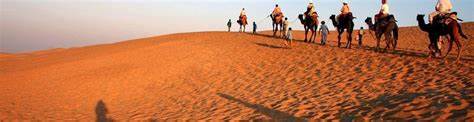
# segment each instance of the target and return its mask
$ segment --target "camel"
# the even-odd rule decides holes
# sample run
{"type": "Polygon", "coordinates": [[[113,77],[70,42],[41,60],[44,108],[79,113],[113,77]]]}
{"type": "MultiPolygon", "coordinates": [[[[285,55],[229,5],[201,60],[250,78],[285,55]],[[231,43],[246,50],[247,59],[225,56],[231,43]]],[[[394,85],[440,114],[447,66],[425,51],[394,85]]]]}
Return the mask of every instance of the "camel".
{"type": "Polygon", "coordinates": [[[317,30],[319,22],[317,12],[316,14],[312,14],[312,16],[310,16],[302,17],[305,15],[301,14],[298,17],[301,22],[304,26],[305,32],[305,37],[304,42],[311,42],[315,42],[317,34],[317,30]],[[311,31],[311,35],[308,41],[307,40],[308,31],[311,31]]]}
{"type": "Polygon", "coordinates": [[[245,32],[246,26],[248,24],[247,20],[247,16],[245,15],[238,18],[240,19],[236,22],[240,25],[239,32],[242,32],[242,26],[243,28],[243,32],[245,32]]]}
{"type": "Polygon", "coordinates": [[[272,20],[273,36],[275,37],[278,30],[279,30],[278,27],[279,25],[280,27],[280,35],[283,35],[283,17],[285,17],[281,14],[277,14],[275,17],[273,14],[268,15],[270,16],[272,20]]]}
{"type": "Polygon", "coordinates": [[[432,56],[436,57],[436,54],[441,54],[441,51],[438,44],[439,39],[441,36],[445,36],[449,37],[447,41],[449,45],[447,50],[446,55],[442,56],[445,61],[450,52],[452,48],[453,43],[457,43],[456,44],[458,51],[457,55],[456,62],[459,62],[461,53],[462,53],[462,45],[460,41],[461,37],[462,37],[466,39],[468,38],[463,34],[461,34],[462,31],[459,24],[458,25],[457,20],[452,19],[452,18],[441,16],[434,17],[433,23],[431,24],[426,24],[424,18],[425,15],[419,14],[417,17],[418,25],[421,30],[428,33],[430,44],[428,47],[430,50],[428,59],[432,56]],[[439,22],[442,21],[444,22],[439,22]]]}
{"type": "Polygon", "coordinates": [[[347,37],[348,41],[346,45],[346,48],[351,48],[352,36],[352,34],[354,26],[353,19],[355,19],[356,18],[352,16],[352,13],[349,13],[345,15],[341,15],[337,22],[336,20],[336,16],[335,15],[331,15],[330,18],[334,26],[335,27],[336,27],[338,34],[338,47],[342,46],[341,45],[341,37],[344,32],[344,30],[346,30],[348,35],[347,37]]]}
{"type": "Polygon", "coordinates": [[[386,45],[385,50],[390,49],[390,46],[392,46],[392,49],[395,50],[397,45],[398,37],[398,26],[395,19],[393,15],[389,15],[385,20],[381,20],[378,23],[374,24],[371,17],[368,17],[365,21],[365,22],[369,27],[370,30],[375,32],[377,42],[377,46],[376,50],[379,50],[379,47],[382,35],[384,35],[386,43],[386,45]],[[392,32],[393,34],[393,39],[392,36],[392,32]]]}

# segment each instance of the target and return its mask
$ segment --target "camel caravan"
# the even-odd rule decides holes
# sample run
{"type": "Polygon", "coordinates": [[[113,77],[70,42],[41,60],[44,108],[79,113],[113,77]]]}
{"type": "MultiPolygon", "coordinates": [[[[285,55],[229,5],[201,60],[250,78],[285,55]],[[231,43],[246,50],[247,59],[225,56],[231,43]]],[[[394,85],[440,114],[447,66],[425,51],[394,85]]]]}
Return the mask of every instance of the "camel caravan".
{"type": "MultiPolygon", "coordinates": [[[[446,57],[448,56],[452,49],[453,44],[456,44],[457,52],[456,62],[459,62],[462,51],[461,38],[468,39],[468,37],[463,33],[460,22],[463,21],[457,17],[457,12],[451,12],[452,6],[450,0],[438,0],[434,11],[429,16],[429,24],[424,21],[425,14],[420,14],[415,17],[418,22],[418,27],[424,32],[428,33],[429,40],[428,51],[429,49],[428,59],[435,58],[443,58],[446,62],[446,57]]],[[[395,16],[389,12],[389,8],[387,0],[381,0],[382,5],[380,11],[373,17],[367,17],[364,21],[369,28],[368,29],[374,36],[376,40],[376,46],[375,51],[380,52],[380,43],[382,40],[382,36],[386,45],[383,51],[396,51],[399,34],[399,28],[395,16]]],[[[347,42],[345,48],[351,48],[353,37],[352,35],[354,30],[354,19],[356,19],[350,10],[348,2],[342,1],[341,13],[337,15],[333,14],[329,17],[338,34],[337,46],[341,47],[342,34],[346,33],[346,37],[347,42]]],[[[316,43],[316,37],[318,33],[318,28],[320,23],[318,20],[319,16],[314,6],[313,2],[309,2],[306,11],[303,13],[298,15],[297,18],[303,26],[305,37],[304,42],[311,43],[316,43]]],[[[291,44],[291,28],[288,29],[288,21],[278,4],[276,4],[272,12],[268,17],[270,17],[272,21],[272,25],[273,37],[288,39],[291,44]]],[[[244,32],[247,24],[247,18],[244,7],[239,16],[237,23],[240,25],[239,32],[244,32]]],[[[325,38],[321,40],[321,45],[325,45],[325,38]]],[[[361,45],[362,37],[359,38],[359,48],[361,45]]],[[[256,25],[254,21],[254,32],[255,34],[256,25]]],[[[325,32],[321,36],[326,38],[325,32]]],[[[358,31],[362,31],[363,27],[358,31]]],[[[323,20],[321,24],[325,23],[323,20]]]]}

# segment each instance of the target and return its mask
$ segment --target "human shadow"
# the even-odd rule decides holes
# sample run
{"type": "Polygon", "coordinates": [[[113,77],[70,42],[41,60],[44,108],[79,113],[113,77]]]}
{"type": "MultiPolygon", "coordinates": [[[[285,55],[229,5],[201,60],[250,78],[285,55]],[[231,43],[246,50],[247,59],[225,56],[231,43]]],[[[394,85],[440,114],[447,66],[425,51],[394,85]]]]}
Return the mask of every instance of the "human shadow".
{"type": "Polygon", "coordinates": [[[272,45],[267,44],[263,43],[259,43],[257,42],[254,44],[261,46],[270,48],[279,49],[289,49],[287,47],[272,45]]]}
{"type": "Polygon", "coordinates": [[[99,122],[107,122],[112,120],[108,118],[107,117],[108,109],[106,107],[105,103],[101,100],[99,100],[95,108],[96,117],[96,121],[99,122]]]}
{"type": "Polygon", "coordinates": [[[304,118],[302,118],[296,117],[288,113],[268,108],[262,105],[249,103],[234,97],[226,94],[221,93],[217,93],[217,95],[228,100],[241,104],[242,104],[246,107],[256,110],[256,111],[269,117],[272,118],[272,121],[287,121],[296,122],[294,121],[300,122],[304,122],[308,121],[304,118]]]}

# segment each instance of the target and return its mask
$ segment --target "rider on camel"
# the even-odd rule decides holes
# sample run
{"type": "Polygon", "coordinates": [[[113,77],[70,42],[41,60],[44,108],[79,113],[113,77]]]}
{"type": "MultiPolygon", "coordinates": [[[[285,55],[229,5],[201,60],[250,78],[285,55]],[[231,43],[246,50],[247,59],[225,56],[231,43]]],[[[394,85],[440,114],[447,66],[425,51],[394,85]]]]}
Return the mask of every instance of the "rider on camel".
{"type": "MultiPolygon", "coordinates": [[[[443,15],[447,14],[451,12],[453,6],[452,5],[450,1],[451,0],[438,0],[438,1],[435,8],[436,11],[432,12],[429,16],[429,23],[432,23],[434,17],[438,15],[443,15]]],[[[455,20],[457,20],[456,18],[455,20]]]]}
{"type": "Polygon", "coordinates": [[[274,9],[272,13],[272,16],[276,17],[279,16],[283,16],[283,14],[280,7],[279,8],[278,4],[276,4],[274,9]]]}
{"type": "MultiPolygon", "coordinates": [[[[459,27],[459,32],[462,37],[467,38],[467,36],[463,33],[462,29],[461,24],[456,21],[462,21],[461,19],[457,18],[457,12],[451,12],[451,11],[453,7],[451,2],[449,1],[451,0],[438,0],[437,5],[436,3],[435,9],[436,11],[431,13],[429,16],[429,22],[430,24],[434,23],[432,22],[434,18],[435,17],[439,15],[446,16],[446,15],[450,18],[458,23],[459,27]]],[[[444,23],[449,23],[449,21],[444,21],[444,23]]]]}
{"type": "Polygon", "coordinates": [[[246,16],[245,8],[242,8],[241,12],[240,13],[240,17],[245,16],[246,16]]]}
{"type": "Polygon", "coordinates": [[[379,20],[383,19],[389,16],[389,7],[387,3],[387,0],[382,0],[382,5],[380,10],[378,14],[374,16],[376,17],[374,17],[375,19],[375,23],[379,22],[379,20]]]}
{"type": "Polygon", "coordinates": [[[239,18],[241,19],[245,16],[246,17],[245,7],[244,9],[243,7],[240,13],[239,18]]]}
{"type": "Polygon", "coordinates": [[[304,15],[305,15],[305,17],[311,16],[312,15],[317,14],[315,10],[315,9],[314,5],[312,1],[310,1],[308,5],[307,10],[304,15]]]}
{"type": "Polygon", "coordinates": [[[340,18],[345,16],[350,13],[351,13],[350,10],[350,8],[347,2],[343,2],[343,5],[340,11],[341,11],[341,15],[340,13],[337,17],[336,16],[337,22],[341,19],[340,18]]]}

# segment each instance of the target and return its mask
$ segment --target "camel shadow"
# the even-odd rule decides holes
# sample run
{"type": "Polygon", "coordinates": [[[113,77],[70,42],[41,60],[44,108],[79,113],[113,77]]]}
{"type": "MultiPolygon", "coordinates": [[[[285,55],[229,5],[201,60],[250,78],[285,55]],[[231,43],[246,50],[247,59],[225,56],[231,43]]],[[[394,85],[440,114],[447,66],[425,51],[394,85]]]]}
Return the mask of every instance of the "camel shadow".
{"type": "Polygon", "coordinates": [[[109,118],[107,118],[108,109],[106,107],[105,103],[101,100],[99,100],[95,108],[96,117],[96,121],[99,122],[109,122],[113,120],[109,118]]]}
{"type": "MultiPolygon", "coordinates": [[[[384,51],[384,47],[383,46],[379,49],[383,51],[376,51],[379,50],[375,47],[365,46],[361,46],[361,48],[358,48],[358,45],[356,44],[352,44],[352,48],[347,48],[345,47],[347,43],[342,42],[341,45],[341,47],[339,47],[335,45],[331,45],[329,44],[330,40],[328,40],[326,45],[321,45],[321,44],[317,42],[316,43],[310,42],[312,43],[306,42],[303,41],[305,40],[297,39],[293,39],[293,41],[297,42],[301,42],[303,43],[316,45],[321,46],[326,46],[336,48],[347,49],[360,49],[377,52],[383,54],[389,54],[402,56],[406,56],[423,58],[427,58],[428,56],[428,52],[418,51],[407,49],[404,50],[400,49],[399,48],[393,51],[390,50],[384,51]]],[[[284,40],[282,38],[271,36],[273,35],[264,34],[256,33],[258,34],[246,33],[252,35],[265,37],[277,39],[281,39],[284,40]]],[[[462,56],[461,56],[460,60],[463,61],[474,61],[474,56],[466,55],[462,56]]],[[[456,60],[456,57],[452,55],[448,55],[447,59],[452,61],[456,60]]],[[[282,47],[274,46],[266,44],[260,44],[262,43],[256,45],[265,46],[269,46],[275,48],[275,47],[280,48],[284,48],[282,47]]],[[[440,58],[436,58],[434,59],[438,59],[440,58]]]]}
{"type": "MultiPolygon", "coordinates": [[[[249,33],[246,34],[257,36],[265,37],[270,38],[277,39],[286,40],[284,38],[280,37],[275,37],[271,35],[258,33],[255,34],[249,33]]],[[[314,44],[321,45],[317,43],[312,43],[314,42],[311,43],[307,42],[303,42],[305,41],[301,39],[294,39],[291,41],[306,43],[310,44],[314,44]]]]}
{"type": "Polygon", "coordinates": [[[230,101],[238,103],[243,105],[246,107],[253,109],[262,114],[271,118],[272,120],[270,121],[289,121],[293,122],[298,121],[296,122],[308,121],[304,118],[299,118],[292,115],[291,114],[276,110],[268,108],[262,105],[249,103],[239,99],[226,94],[221,93],[217,93],[217,95],[230,101]]]}
{"type": "MultiPolygon", "coordinates": [[[[362,49],[372,51],[379,53],[385,54],[389,54],[403,56],[417,57],[422,58],[428,58],[428,52],[426,52],[414,50],[407,49],[403,50],[399,49],[393,50],[386,50],[386,52],[383,48],[379,49],[383,51],[377,51],[377,48],[375,47],[364,46],[362,49]]],[[[466,56],[461,56],[460,60],[463,61],[474,61],[474,57],[468,55],[466,56]]],[[[456,60],[456,57],[452,55],[448,55],[447,59],[452,61],[456,60]]],[[[444,60],[441,58],[433,58],[435,59],[444,60]]]]}
{"type": "Polygon", "coordinates": [[[261,46],[269,48],[278,49],[289,49],[289,48],[281,46],[272,45],[261,43],[257,43],[257,42],[254,44],[261,46]]]}
{"type": "MultiPolygon", "coordinates": [[[[403,111],[416,111],[422,109],[435,108],[433,112],[428,112],[421,115],[425,118],[427,117],[438,116],[442,113],[442,109],[448,107],[448,104],[460,104],[459,100],[449,94],[434,90],[428,90],[423,92],[396,94],[395,95],[391,94],[384,94],[380,95],[373,99],[365,100],[359,99],[360,105],[353,108],[357,109],[350,112],[343,112],[340,114],[344,116],[351,115],[360,115],[365,116],[374,111],[375,108],[379,108],[381,107],[385,109],[379,110],[372,114],[372,118],[376,118],[383,119],[401,121],[415,121],[419,118],[413,116],[401,118],[397,117],[396,114],[403,111]],[[428,106],[416,108],[416,107],[409,109],[401,109],[404,105],[408,104],[412,104],[414,100],[421,97],[426,98],[432,101],[428,106]]],[[[460,117],[467,117],[467,108],[457,111],[449,111],[453,114],[448,119],[454,119],[460,117]]]]}
{"type": "Polygon", "coordinates": [[[280,39],[282,39],[271,35],[258,33],[252,34],[254,33],[245,33],[247,34],[259,36],[271,38],[280,39]]]}

